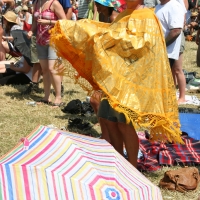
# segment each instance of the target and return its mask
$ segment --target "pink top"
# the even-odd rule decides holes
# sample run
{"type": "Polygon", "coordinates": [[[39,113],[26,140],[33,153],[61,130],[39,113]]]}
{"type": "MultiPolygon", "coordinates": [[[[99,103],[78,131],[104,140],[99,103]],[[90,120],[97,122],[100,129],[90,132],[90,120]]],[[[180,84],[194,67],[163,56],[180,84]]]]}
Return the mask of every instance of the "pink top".
{"type": "MultiPolygon", "coordinates": [[[[46,25],[38,24],[37,22],[37,32],[36,39],[38,44],[41,45],[47,45],[49,44],[50,36],[49,31],[52,27],[53,29],[53,25],[46,25]]],[[[38,2],[37,0],[36,7],[36,11],[34,13],[34,17],[37,19],[41,19],[54,20],[58,20],[58,18],[54,12],[50,10],[50,8],[54,0],[52,0],[49,5],[49,8],[43,11],[40,11],[40,9],[38,9],[38,2]]]]}

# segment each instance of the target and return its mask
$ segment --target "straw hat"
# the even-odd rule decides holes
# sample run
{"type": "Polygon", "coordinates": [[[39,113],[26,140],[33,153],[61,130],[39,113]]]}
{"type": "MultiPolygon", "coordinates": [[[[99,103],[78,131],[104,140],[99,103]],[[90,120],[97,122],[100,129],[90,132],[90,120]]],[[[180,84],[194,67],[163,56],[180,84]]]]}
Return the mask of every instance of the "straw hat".
{"type": "Polygon", "coordinates": [[[28,8],[25,4],[22,8],[22,11],[28,11],[28,8]]]}
{"type": "Polygon", "coordinates": [[[198,16],[198,12],[194,11],[196,12],[192,12],[191,15],[191,17],[195,17],[198,16]]]}
{"type": "Polygon", "coordinates": [[[9,22],[16,23],[17,25],[17,15],[12,11],[8,11],[3,15],[2,16],[9,22]]]}

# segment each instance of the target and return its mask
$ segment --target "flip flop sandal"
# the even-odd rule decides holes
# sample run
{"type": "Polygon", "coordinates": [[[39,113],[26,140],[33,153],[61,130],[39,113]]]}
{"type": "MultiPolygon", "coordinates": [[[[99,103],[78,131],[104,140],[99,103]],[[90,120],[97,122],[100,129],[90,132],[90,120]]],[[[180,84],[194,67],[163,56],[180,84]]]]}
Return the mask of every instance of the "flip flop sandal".
{"type": "Polygon", "coordinates": [[[41,104],[48,104],[48,105],[52,103],[53,102],[46,100],[42,99],[36,102],[38,105],[41,104]]]}

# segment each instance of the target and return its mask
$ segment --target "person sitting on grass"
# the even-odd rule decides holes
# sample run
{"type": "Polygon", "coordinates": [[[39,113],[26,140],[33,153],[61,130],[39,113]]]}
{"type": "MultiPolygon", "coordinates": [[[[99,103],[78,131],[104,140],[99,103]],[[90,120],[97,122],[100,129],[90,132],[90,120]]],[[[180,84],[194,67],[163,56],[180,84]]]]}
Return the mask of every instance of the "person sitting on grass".
{"type": "Polygon", "coordinates": [[[2,27],[0,33],[1,34],[2,42],[0,50],[1,50],[0,55],[1,53],[1,59],[0,61],[5,60],[6,56],[6,53],[9,53],[7,54],[14,52],[16,53],[16,55],[20,53],[18,49],[15,48],[13,42],[12,31],[17,30],[21,30],[21,28],[17,23],[17,15],[12,11],[7,11],[3,16],[2,14],[3,19],[3,23],[5,28],[3,36],[2,33],[2,27]]]}
{"type": "Polygon", "coordinates": [[[0,62],[0,84],[1,86],[6,85],[22,85],[27,84],[31,81],[32,75],[32,68],[26,61],[22,56],[21,58],[18,62],[14,64],[13,62],[8,63],[8,61],[5,62],[3,61],[0,62]]]}

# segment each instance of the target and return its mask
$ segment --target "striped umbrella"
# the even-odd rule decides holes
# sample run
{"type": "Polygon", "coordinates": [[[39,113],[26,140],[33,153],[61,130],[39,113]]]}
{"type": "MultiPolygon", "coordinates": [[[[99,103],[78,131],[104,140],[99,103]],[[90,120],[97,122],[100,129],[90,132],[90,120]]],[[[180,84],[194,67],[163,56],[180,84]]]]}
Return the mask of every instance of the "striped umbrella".
{"type": "Polygon", "coordinates": [[[7,200],[69,200],[127,200],[131,199],[138,200],[142,199],[149,200],[157,200],[162,198],[159,188],[154,185],[117,152],[114,149],[109,143],[103,140],[63,131],[43,126],[38,126],[28,137],[23,139],[16,147],[0,159],[0,200],[7,200]]]}

